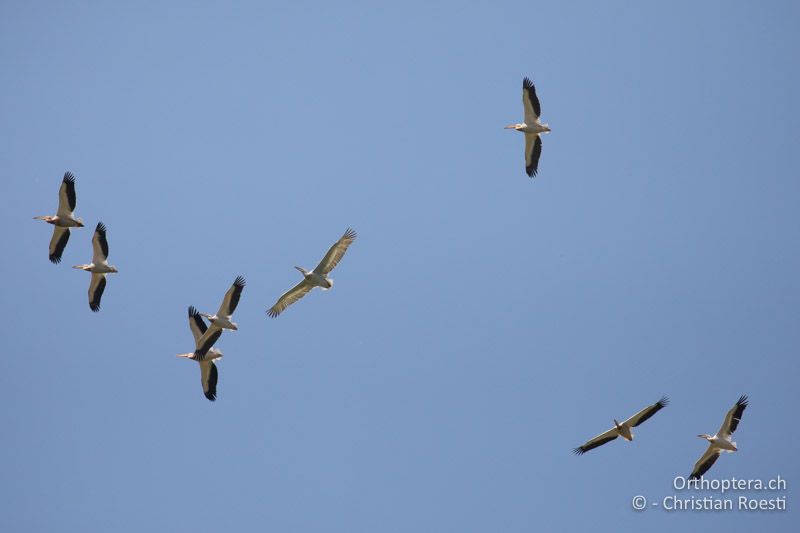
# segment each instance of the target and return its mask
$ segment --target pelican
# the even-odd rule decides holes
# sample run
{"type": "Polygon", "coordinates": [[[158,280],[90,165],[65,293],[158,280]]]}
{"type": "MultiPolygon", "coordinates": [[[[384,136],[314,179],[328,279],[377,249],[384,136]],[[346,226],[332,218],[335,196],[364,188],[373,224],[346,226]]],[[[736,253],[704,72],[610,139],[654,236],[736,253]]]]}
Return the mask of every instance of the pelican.
{"type": "Polygon", "coordinates": [[[238,325],[230,320],[239,302],[241,294],[246,282],[242,276],[237,276],[233,284],[224,296],[223,301],[215,315],[210,315],[206,313],[201,313],[201,315],[207,318],[212,328],[238,330],[238,325]]]}
{"type": "Polygon", "coordinates": [[[706,473],[716,461],[723,451],[730,453],[738,451],[736,443],[731,440],[731,437],[737,428],[744,411],[748,404],[748,399],[746,395],[742,395],[736,403],[727,413],[722,425],[716,435],[699,434],[698,437],[706,439],[709,443],[707,450],[695,464],[689,479],[698,479],[706,473]]]}
{"type": "Polygon", "coordinates": [[[633,441],[633,436],[631,429],[640,425],[669,403],[667,396],[661,398],[658,402],[643,409],[628,419],[621,423],[614,419],[614,427],[588,441],[583,445],[573,450],[574,454],[581,455],[589,451],[615,439],[620,436],[627,441],[633,441]]]}
{"type": "Polygon", "coordinates": [[[353,229],[348,228],[341,238],[331,246],[327,253],[314,270],[308,271],[301,267],[293,267],[303,274],[303,280],[281,296],[278,300],[267,312],[270,317],[275,318],[290,305],[301,299],[314,287],[319,287],[323,290],[329,290],[333,285],[333,280],[327,276],[337,265],[358,234],[353,229]]]}
{"type": "Polygon", "coordinates": [[[92,274],[88,293],[90,309],[94,312],[99,311],[101,298],[106,285],[106,273],[118,273],[117,267],[107,264],[108,250],[108,245],[106,235],[106,226],[101,222],[97,224],[92,240],[93,252],[92,263],[88,264],[74,266],[73,268],[91,272],[92,274]]]}
{"type": "Polygon", "coordinates": [[[48,215],[33,217],[37,220],[43,220],[50,224],[54,225],[53,235],[49,245],[49,258],[51,262],[55,264],[60,263],[62,255],[70,236],[70,227],[84,227],[82,218],[75,218],[73,214],[76,205],[75,182],[74,176],[71,172],[67,171],[64,175],[59,192],[59,203],[56,215],[48,215]]]}
{"type": "MultiPolygon", "coordinates": [[[[216,390],[218,379],[218,371],[214,360],[222,358],[224,354],[219,350],[210,346],[206,350],[204,357],[200,358],[196,356],[196,352],[192,353],[178,354],[178,357],[182,357],[194,360],[199,363],[201,372],[201,383],[205,397],[211,401],[216,401],[216,390]]],[[[200,349],[202,340],[208,330],[203,320],[202,315],[192,306],[188,307],[189,325],[196,343],[196,349],[200,349]]],[[[218,330],[220,335],[222,330],[218,330]]],[[[218,334],[214,340],[219,337],[218,334]]]]}
{"type": "Polygon", "coordinates": [[[548,125],[541,123],[540,118],[541,111],[539,99],[537,97],[534,85],[529,78],[525,77],[523,81],[523,86],[522,97],[524,109],[524,122],[519,124],[512,124],[504,127],[507,129],[514,129],[525,133],[525,149],[526,171],[527,175],[532,178],[537,175],[539,158],[541,154],[542,144],[540,134],[552,131],[548,125]]]}

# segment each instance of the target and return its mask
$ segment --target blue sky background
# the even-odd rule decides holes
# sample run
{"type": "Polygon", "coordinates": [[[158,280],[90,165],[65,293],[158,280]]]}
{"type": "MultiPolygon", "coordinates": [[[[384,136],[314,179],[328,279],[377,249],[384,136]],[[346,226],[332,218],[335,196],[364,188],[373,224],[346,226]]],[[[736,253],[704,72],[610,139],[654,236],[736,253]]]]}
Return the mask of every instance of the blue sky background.
{"type": "Polygon", "coordinates": [[[800,321],[798,202],[800,6],[797,2],[674,2],[669,4],[524,2],[283,3],[141,2],[9,2],[0,7],[0,154],[5,342],[0,370],[5,401],[0,413],[0,531],[510,532],[600,530],[671,532],[680,529],[796,531],[800,465],[796,456],[800,321]],[[737,433],[740,451],[720,458],[710,478],[786,478],[790,490],[753,496],[788,496],[787,512],[633,512],[629,501],[638,493],[656,501],[673,493],[672,478],[688,473],[707,445],[694,435],[717,430],[725,413],[743,392],[752,399],[737,433]],[[174,357],[194,347],[185,316],[188,304],[212,312],[239,273],[248,280],[236,317],[240,330],[221,337],[219,400],[212,404],[202,397],[197,364],[174,357]],[[273,321],[263,312],[300,277],[292,265],[312,267],[349,225],[360,235],[334,273],[335,289],[311,294],[273,321]],[[521,80],[534,79],[549,124],[537,180],[524,176],[523,135],[501,128],[522,118],[521,80]],[[31,217],[56,212],[58,183],[66,169],[77,175],[77,211],[88,227],[74,232],[60,266],[46,260],[51,227],[31,217]],[[88,275],[69,267],[91,260],[90,232],[100,219],[107,224],[111,261],[121,272],[110,279],[98,315],[87,308],[88,275]],[[569,451],[665,394],[673,403],[637,430],[633,443],[614,442],[578,458],[569,451]]]}

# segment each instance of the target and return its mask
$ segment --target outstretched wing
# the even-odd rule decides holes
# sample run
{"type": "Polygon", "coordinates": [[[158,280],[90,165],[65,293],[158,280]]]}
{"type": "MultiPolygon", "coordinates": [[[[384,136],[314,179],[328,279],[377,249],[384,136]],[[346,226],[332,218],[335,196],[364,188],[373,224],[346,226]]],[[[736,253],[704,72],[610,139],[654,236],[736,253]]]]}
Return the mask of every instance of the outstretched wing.
{"type": "Polygon", "coordinates": [[[690,476],[689,479],[698,479],[706,473],[716,461],[722,452],[722,449],[709,445],[706,451],[696,463],[690,476]]]}
{"type": "Polygon", "coordinates": [[[71,172],[65,172],[59,192],[59,203],[57,213],[58,217],[64,217],[72,214],[76,206],[75,179],[71,172]]]}
{"type": "Polygon", "coordinates": [[[96,265],[106,260],[108,256],[108,245],[106,235],[106,226],[101,222],[97,224],[92,240],[93,252],[93,257],[92,262],[96,265]]]}
{"type": "Polygon", "coordinates": [[[201,377],[201,382],[204,394],[207,399],[215,402],[217,393],[218,372],[217,367],[213,360],[200,361],[201,377]]]}
{"type": "Polygon", "coordinates": [[[275,318],[290,305],[301,299],[311,290],[312,286],[309,282],[304,279],[281,296],[278,300],[267,312],[270,317],[275,318]]]}
{"type": "Polygon", "coordinates": [[[523,81],[523,88],[522,97],[524,109],[524,120],[526,124],[530,125],[534,124],[541,115],[540,103],[536,93],[535,87],[532,81],[526,77],[523,81]]]}
{"type": "Polygon", "coordinates": [[[530,177],[535,177],[537,174],[539,161],[542,149],[542,143],[540,135],[538,134],[525,133],[525,152],[526,174],[530,177]]]}
{"type": "Polygon", "coordinates": [[[200,313],[193,306],[189,306],[188,311],[189,323],[190,329],[192,332],[196,345],[207,329],[207,327],[200,313]]]}
{"type": "Polygon", "coordinates": [[[664,396],[659,401],[652,405],[647,407],[634,415],[624,422],[630,427],[636,427],[651,417],[657,412],[669,403],[668,397],[664,396]]]}
{"type": "Polygon", "coordinates": [[[745,409],[748,405],[748,398],[746,395],[742,395],[737,402],[727,413],[724,421],[718,433],[718,436],[729,436],[735,432],[745,409]]]}
{"type": "Polygon", "coordinates": [[[231,287],[226,293],[217,313],[217,317],[230,317],[234,312],[239,302],[241,294],[246,282],[242,276],[238,276],[231,287]]]}
{"type": "Polygon", "coordinates": [[[106,284],[106,278],[105,274],[99,273],[92,273],[88,293],[90,309],[94,312],[98,312],[100,309],[100,303],[106,284]]]}
{"type": "Polygon", "coordinates": [[[357,236],[356,232],[352,229],[348,228],[341,238],[329,249],[325,256],[320,262],[314,270],[315,274],[326,275],[335,268],[344,255],[348,248],[357,236]]]}
{"type": "Polygon", "coordinates": [[[62,256],[64,250],[70,237],[70,232],[69,228],[54,226],[53,234],[49,246],[49,258],[52,263],[60,263],[62,256]]]}
{"type": "Polygon", "coordinates": [[[615,428],[613,428],[589,440],[585,444],[574,449],[573,452],[578,455],[581,455],[589,451],[617,438],[618,434],[615,428]]]}

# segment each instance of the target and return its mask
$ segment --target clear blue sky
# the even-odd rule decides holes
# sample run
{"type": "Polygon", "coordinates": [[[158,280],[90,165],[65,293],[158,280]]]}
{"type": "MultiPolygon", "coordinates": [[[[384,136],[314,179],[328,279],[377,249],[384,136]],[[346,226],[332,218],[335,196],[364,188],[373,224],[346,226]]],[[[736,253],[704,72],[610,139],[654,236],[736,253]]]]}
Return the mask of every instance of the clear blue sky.
{"type": "Polygon", "coordinates": [[[600,530],[670,532],[677,530],[797,531],[798,443],[800,272],[798,149],[800,145],[798,2],[544,3],[362,3],[62,2],[9,1],[0,10],[0,179],[5,340],[0,365],[4,405],[0,412],[0,531],[514,532],[600,530]],[[687,474],[706,446],[695,434],[716,431],[725,413],[743,392],[752,398],[736,436],[741,451],[722,457],[710,472],[711,478],[787,478],[787,512],[633,512],[629,501],[637,493],[656,500],[673,493],[672,478],[687,474]],[[210,312],[239,273],[248,279],[236,316],[240,331],[223,334],[218,402],[202,397],[197,364],[174,357],[194,347],[185,316],[188,304],[210,312]],[[300,277],[292,265],[313,266],[349,225],[360,235],[335,272],[333,291],[312,293],[273,321],[263,312],[300,277]],[[31,217],[55,212],[59,182],[66,169],[77,175],[78,213],[88,225],[74,234],[58,267],[46,260],[51,227],[31,217]],[[524,175],[523,136],[502,126],[522,119],[521,80],[534,79],[552,133],[546,136],[537,180],[524,175]],[[121,271],[109,280],[99,314],[88,311],[88,274],[69,268],[91,259],[91,229],[99,220],[107,224],[111,263],[121,271]],[[666,393],[673,403],[637,430],[634,442],[614,442],[578,458],[570,450],[666,393]]]}

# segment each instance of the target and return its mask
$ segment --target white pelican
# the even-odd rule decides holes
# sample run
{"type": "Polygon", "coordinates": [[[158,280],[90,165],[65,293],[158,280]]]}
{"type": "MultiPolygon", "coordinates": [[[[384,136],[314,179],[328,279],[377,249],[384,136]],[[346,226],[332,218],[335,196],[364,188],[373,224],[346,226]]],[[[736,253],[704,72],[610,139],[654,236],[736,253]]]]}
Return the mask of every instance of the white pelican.
{"type": "Polygon", "coordinates": [[[70,227],[84,227],[83,219],[74,217],[73,212],[76,206],[75,179],[71,172],[65,172],[59,192],[59,203],[56,215],[48,215],[33,217],[37,220],[43,220],[50,224],[54,225],[53,235],[49,245],[49,258],[52,263],[59,263],[70,236],[70,227]]]}
{"type": "MultiPolygon", "coordinates": [[[[218,370],[213,360],[223,358],[222,352],[215,348],[209,346],[206,350],[205,356],[201,358],[197,357],[196,352],[192,353],[178,354],[178,357],[183,357],[197,361],[199,363],[201,372],[201,383],[205,397],[211,401],[216,401],[216,390],[218,379],[218,370]]],[[[200,313],[192,306],[188,307],[189,319],[189,324],[196,344],[196,348],[200,349],[201,345],[201,341],[206,334],[207,328],[200,313]]],[[[220,335],[222,330],[218,330],[220,335]]]]}
{"type": "Polygon", "coordinates": [[[540,134],[552,131],[547,124],[541,123],[540,118],[541,110],[539,101],[533,84],[530,79],[526,77],[523,81],[523,86],[522,97],[524,109],[524,122],[519,124],[506,125],[504,129],[514,129],[525,133],[525,150],[526,172],[529,177],[536,176],[538,169],[538,164],[542,148],[542,144],[540,134]]]}
{"type": "Polygon", "coordinates": [[[736,403],[727,413],[722,425],[716,435],[713,436],[705,434],[698,435],[698,437],[706,439],[709,443],[707,450],[695,464],[689,479],[698,479],[706,473],[716,461],[723,451],[730,453],[737,451],[737,444],[730,439],[737,428],[744,411],[748,404],[748,399],[746,395],[742,395],[736,403]]]}
{"type": "Polygon", "coordinates": [[[224,296],[223,301],[215,315],[210,315],[206,313],[201,313],[201,315],[207,318],[213,328],[238,330],[238,325],[230,320],[239,302],[241,294],[246,282],[242,276],[237,276],[233,284],[224,296]]]}
{"type": "Polygon", "coordinates": [[[314,287],[321,287],[323,291],[330,289],[333,285],[333,280],[327,276],[337,265],[358,234],[352,229],[348,228],[341,238],[330,248],[324,257],[313,271],[307,271],[301,267],[293,267],[303,274],[304,279],[280,297],[276,303],[266,312],[272,318],[277,317],[283,310],[303,297],[314,287]]]}
{"type": "Polygon", "coordinates": [[[74,266],[73,268],[80,269],[91,272],[92,274],[88,293],[90,309],[94,312],[99,311],[101,298],[106,285],[106,273],[118,273],[117,267],[107,264],[108,251],[109,253],[106,235],[106,226],[101,222],[97,224],[92,240],[93,252],[92,263],[88,264],[74,266]]]}
{"type": "Polygon", "coordinates": [[[669,403],[667,396],[661,398],[658,402],[643,409],[628,419],[621,423],[614,419],[614,427],[588,441],[583,445],[573,450],[575,454],[581,455],[592,449],[593,449],[613,440],[620,436],[627,441],[633,441],[632,427],[636,427],[644,422],[669,403]]]}

